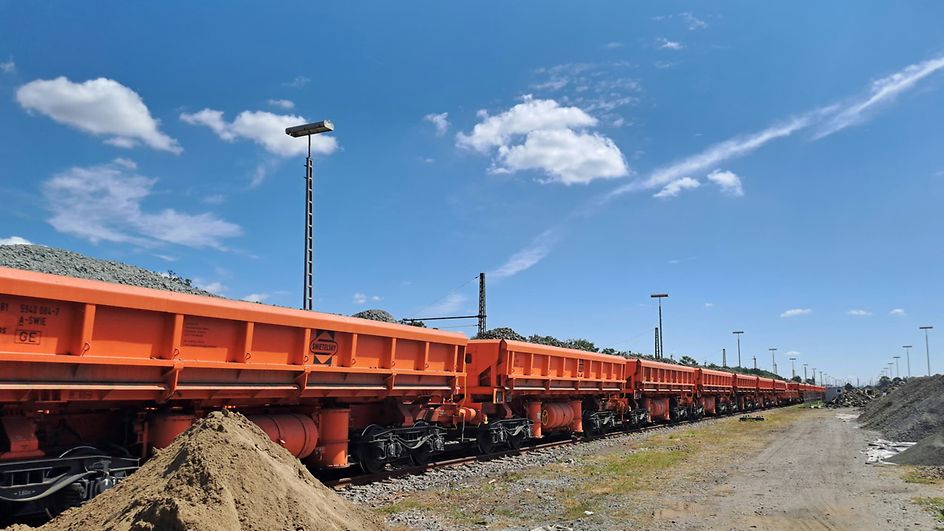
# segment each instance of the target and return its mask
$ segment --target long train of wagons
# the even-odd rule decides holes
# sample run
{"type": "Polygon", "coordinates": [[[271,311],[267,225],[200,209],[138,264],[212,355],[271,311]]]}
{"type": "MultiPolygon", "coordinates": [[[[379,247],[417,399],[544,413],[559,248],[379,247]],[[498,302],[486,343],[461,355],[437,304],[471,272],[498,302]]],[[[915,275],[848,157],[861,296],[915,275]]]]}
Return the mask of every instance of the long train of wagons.
{"type": "Polygon", "coordinates": [[[550,434],[591,436],[648,424],[753,410],[822,397],[825,388],[814,385],[505,340],[469,340],[461,334],[215,298],[190,295],[0,268],[0,513],[10,516],[38,513],[54,514],[89,499],[128,475],[156,448],[164,447],[205,413],[220,408],[239,409],[281,446],[315,469],[359,466],[370,473],[407,460],[421,465],[448,448],[467,446],[484,453],[517,447],[550,434]]]}

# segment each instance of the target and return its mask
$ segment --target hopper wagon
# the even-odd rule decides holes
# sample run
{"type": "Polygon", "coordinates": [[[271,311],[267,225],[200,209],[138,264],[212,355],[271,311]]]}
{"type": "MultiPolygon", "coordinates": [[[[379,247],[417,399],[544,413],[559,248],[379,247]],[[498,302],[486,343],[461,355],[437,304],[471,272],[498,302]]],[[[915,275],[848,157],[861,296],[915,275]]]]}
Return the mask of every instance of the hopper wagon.
{"type": "Polygon", "coordinates": [[[758,376],[737,373],[735,376],[735,395],[737,402],[737,409],[740,411],[750,411],[755,409],[762,404],[758,390],[758,376]]]}
{"type": "Polygon", "coordinates": [[[374,464],[406,455],[422,456],[443,448],[445,429],[416,419],[427,402],[442,402],[464,386],[466,338],[459,334],[215,298],[183,294],[0,268],[0,503],[15,504],[10,511],[55,513],[92,497],[134,470],[153,448],[163,447],[210,409],[237,408],[294,455],[314,467],[344,467],[352,460],[374,464]]]}
{"type": "Polygon", "coordinates": [[[696,373],[696,382],[698,390],[698,403],[704,411],[705,415],[713,416],[726,414],[735,410],[736,402],[734,391],[735,374],[730,372],[701,368],[697,368],[696,373]]]}
{"type": "Polygon", "coordinates": [[[460,402],[443,404],[426,412],[429,422],[454,428],[460,433],[473,428],[479,452],[489,453],[498,448],[518,449],[526,440],[543,438],[545,434],[560,433],[578,435],[602,434],[627,422],[637,421],[623,396],[627,388],[628,369],[635,361],[619,357],[577,350],[511,340],[470,340],[466,350],[466,386],[460,402]]]}
{"type": "Polygon", "coordinates": [[[774,407],[776,398],[775,382],[774,378],[758,377],[757,384],[758,392],[760,403],[760,407],[767,408],[774,407]]]}
{"type": "Polygon", "coordinates": [[[697,388],[697,369],[689,366],[671,364],[644,359],[639,359],[636,364],[636,368],[632,383],[635,397],[639,400],[640,406],[647,411],[651,419],[665,422],[682,420],[700,417],[704,412],[703,407],[696,402],[697,388]]]}

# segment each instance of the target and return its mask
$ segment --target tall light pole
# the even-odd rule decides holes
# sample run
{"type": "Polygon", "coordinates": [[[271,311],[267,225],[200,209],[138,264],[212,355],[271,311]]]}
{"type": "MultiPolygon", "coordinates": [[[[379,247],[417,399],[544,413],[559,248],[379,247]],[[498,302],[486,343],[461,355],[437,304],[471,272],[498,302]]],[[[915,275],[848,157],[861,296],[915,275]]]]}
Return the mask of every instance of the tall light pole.
{"type": "Polygon", "coordinates": [[[817,378],[816,377],[816,372],[817,370],[814,366],[812,369],[812,373],[814,385],[818,382],[817,378]]]}
{"type": "Polygon", "coordinates": [[[910,348],[914,348],[910,345],[905,345],[901,347],[905,349],[906,349],[906,357],[907,377],[911,379],[910,362],[910,348]]]}
{"type": "Polygon", "coordinates": [[[771,348],[767,349],[771,352],[772,358],[772,372],[777,375],[777,367],[775,359],[775,354],[776,350],[779,350],[776,348],[771,348]]]}
{"type": "Polygon", "coordinates": [[[317,122],[286,128],[284,133],[295,138],[303,136],[308,137],[308,154],[306,160],[306,208],[305,241],[303,299],[303,309],[312,311],[313,291],[313,166],[311,154],[311,135],[334,131],[334,127],[331,121],[325,120],[317,122]]]}
{"type": "Polygon", "coordinates": [[[926,338],[926,352],[927,360],[928,376],[932,375],[931,374],[930,363],[929,349],[928,334],[928,330],[933,329],[933,326],[920,326],[919,329],[924,330],[926,338]]]}
{"type": "Polygon", "coordinates": [[[895,358],[896,375],[900,378],[900,369],[899,362],[900,356],[893,356],[894,360],[895,358]]]}
{"type": "Polygon", "coordinates": [[[790,357],[789,360],[791,361],[791,365],[792,377],[791,379],[796,377],[795,364],[796,357],[790,357]]]}
{"type": "Polygon", "coordinates": [[[661,300],[670,296],[666,293],[656,293],[649,296],[658,300],[659,314],[659,343],[660,357],[664,357],[664,332],[662,320],[662,315],[661,300]]]}
{"type": "Polygon", "coordinates": [[[741,359],[740,340],[740,336],[745,332],[743,331],[733,331],[732,333],[736,335],[737,339],[738,366],[740,368],[741,366],[741,359]]]}
{"type": "Polygon", "coordinates": [[[808,380],[807,375],[807,368],[808,364],[804,363],[803,366],[804,374],[803,381],[804,383],[808,383],[807,380],[808,380]]]}

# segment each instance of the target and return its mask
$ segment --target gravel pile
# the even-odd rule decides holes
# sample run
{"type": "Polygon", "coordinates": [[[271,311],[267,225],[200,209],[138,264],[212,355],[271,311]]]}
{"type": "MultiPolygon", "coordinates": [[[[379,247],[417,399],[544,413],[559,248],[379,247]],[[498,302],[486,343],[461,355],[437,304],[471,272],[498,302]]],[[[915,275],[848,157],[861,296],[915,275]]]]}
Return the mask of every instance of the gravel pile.
{"type": "Polygon", "coordinates": [[[944,429],[944,374],[928,377],[913,378],[903,383],[898,389],[872,401],[867,405],[859,419],[864,428],[880,431],[887,439],[902,441],[919,441],[944,429]]]}
{"type": "Polygon", "coordinates": [[[351,317],[371,320],[392,323],[398,323],[398,322],[393,315],[386,311],[381,309],[369,309],[353,314],[351,317]]]}
{"type": "Polygon", "coordinates": [[[875,392],[871,389],[860,389],[854,388],[850,390],[844,390],[831,401],[826,404],[827,407],[833,408],[856,407],[864,407],[875,398],[875,392]]]}
{"type": "Polygon", "coordinates": [[[927,466],[932,465],[938,466],[939,471],[944,470],[940,465],[944,465],[944,429],[943,429],[919,441],[914,446],[887,460],[895,463],[909,465],[923,465],[927,466]]]}
{"type": "Polygon", "coordinates": [[[191,285],[189,280],[167,273],[160,273],[115,261],[95,259],[67,250],[36,245],[2,245],[0,249],[0,267],[5,267],[91,280],[96,280],[126,285],[206,296],[214,295],[191,285]]]}
{"type": "Polygon", "coordinates": [[[498,339],[518,341],[527,341],[527,338],[519,334],[513,329],[506,327],[501,327],[489,330],[488,330],[473,339],[498,339]]]}

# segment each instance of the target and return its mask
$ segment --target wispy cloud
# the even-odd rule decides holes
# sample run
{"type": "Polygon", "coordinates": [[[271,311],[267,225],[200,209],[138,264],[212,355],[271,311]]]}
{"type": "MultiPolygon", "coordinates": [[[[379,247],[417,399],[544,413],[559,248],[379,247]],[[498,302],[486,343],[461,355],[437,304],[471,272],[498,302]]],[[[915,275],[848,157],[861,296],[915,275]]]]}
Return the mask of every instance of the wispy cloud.
{"type": "Polygon", "coordinates": [[[731,171],[724,171],[717,169],[706,176],[708,180],[720,187],[722,193],[735,197],[739,197],[744,195],[741,178],[731,171]]]}
{"type": "Polygon", "coordinates": [[[431,317],[446,316],[460,310],[469,300],[466,295],[454,292],[449,294],[441,300],[434,304],[421,309],[419,312],[424,317],[431,317]]]}
{"type": "Polygon", "coordinates": [[[294,109],[295,105],[293,101],[286,99],[270,99],[266,101],[268,105],[276,107],[283,109],[289,110],[294,109]]]}
{"type": "Polygon", "coordinates": [[[906,315],[905,309],[897,308],[896,309],[892,309],[889,313],[889,315],[901,317],[906,315]]]}
{"type": "Polygon", "coordinates": [[[368,296],[367,294],[358,292],[354,294],[352,300],[354,304],[358,305],[362,305],[370,301],[377,302],[382,300],[382,297],[376,295],[368,296]]]}
{"type": "Polygon", "coordinates": [[[6,74],[10,74],[16,72],[16,65],[12,57],[7,60],[7,61],[0,63],[0,72],[6,74]]]}
{"type": "Polygon", "coordinates": [[[847,315],[854,316],[868,316],[872,315],[872,312],[862,309],[852,309],[848,311],[847,310],[847,315]]]}
{"type": "Polygon", "coordinates": [[[654,197],[664,199],[673,198],[679,195],[684,190],[697,188],[700,186],[700,182],[690,177],[684,177],[668,183],[663,189],[652,196],[654,197]]]}
{"type": "MultiPolygon", "coordinates": [[[[233,142],[239,139],[248,139],[262,146],[267,152],[282,157],[297,156],[307,153],[308,145],[304,139],[294,138],[285,134],[285,128],[308,122],[305,117],[294,115],[283,115],[262,111],[244,111],[238,114],[232,122],[228,122],[224,119],[222,111],[206,108],[195,113],[181,113],[179,117],[185,123],[204,126],[210,129],[221,139],[228,142],[233,142]]],[[[334,136],[320,134],[311,136],[311,150],[315,153],[327,155],[337,150],[338,144],[334,136]]]]}
{"type": "Polygon", "coordinates": [[[310,83],[311,79],[303,75],[299,75],[290,81],[282,83],[285,87],[298,89],[303,87],[310,83]]]}
{"type": "Polygon", "coordinates": [[[431,113],[424,116],[424,120],[432,123],[435,128],[436,136],[443,136],[448,130],[450,126],[448,119],[448,115],[447,111],[442,113],[431,113]]]}
{"type": "Polygon", "coordinates": [[[663,38],[659,38],[656,42],[659,48],[661,49],[676,50],[680,50],[684,48],[684,46],[681,42],[673,41],[663,38]]]}
{"type": "Polygon", "coordinates": [[[243,297],[242,300],[248,302],[260,303],[265,301],[270,298],[270,294],[266,293],[252,293],[243,297]]]}
{"type": "Polygon", "coordinates": [[[701,19],[700,19],[690,12],[684,12],[679,15],[686,25],[688,30],[692,31],[700,29],[705,29],[708,27],[708,23],[701,19]]]}
{"type": "Polygon", "coordinates": [[[501,279],[510,277],[530,268],[542,260],[551,250],[559,238],[557,229],[549,229],[538,236],[526,247],[512,255],[504,264],[489,274],[490,279],[501,279]]]}
{"type": "Polygon", "coordinates": [[[852,101],[845,105],[818,128],[813,138],[819,139],[851,126],[860,124],[871,116],[876,109],[892,101],[901,93],[914,87],[918,82],[936,72],[944,67],[944,56],[940,56],[920,63],[910,65],[898,72],[873,82],[867,96],[852,101]]]}
{"type": "Polygon", "coordinates": [[[813,309],[805,308],[796,308],[794,309],[789,309],[781,313],[780,316],[782,318],[789,318],[794,317],[811,314],[813,309]]]}

